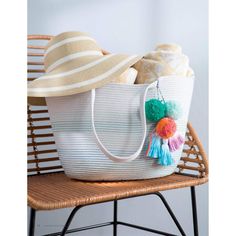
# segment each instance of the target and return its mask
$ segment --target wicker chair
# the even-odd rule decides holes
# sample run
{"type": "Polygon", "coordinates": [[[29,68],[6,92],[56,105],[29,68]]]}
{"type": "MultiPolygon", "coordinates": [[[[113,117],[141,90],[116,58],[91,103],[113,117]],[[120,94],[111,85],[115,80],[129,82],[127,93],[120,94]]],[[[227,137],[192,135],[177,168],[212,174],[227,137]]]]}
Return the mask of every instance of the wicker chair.
{"type": "MultiPolygon", "coordinates": [[[[33,236],[35,223],[36,211],[43,210],[50,210],[63,208],[74,207],[62,231],[47,235],[59,235],[111,225],[113,226],[113,235],[117,236],[117,225],[123,225],[162,235],[174,235],[172,234],[124,222],[118,221],[117,216],[117,200],[122,199],[153,194],[160,198],[167,209],[174,222],[182,235],[186,235],[171,209],[160,191],[186,187],[191,187],[191,192],[194,235],[198,235],[197,213],[196,208],[195,186],[208,182],[208,163],[206,155],[198,137],[192,126],[188,122],[188,128],[186,134],[183,156],[175,173],[169,176],[161,178],[138,181],[100,182],[89,182],[72,180],[65,176],[57,154],[49,117],[47,107],[28,106],[28,113],[28,204],[31,208],[29,235],[33,236]],[[74,229],[68,229],[73,217],[81,207],[108,201],[114,201],[114,220],[111,222],[74,229]]],[[[30,43],[28,47],[28,81],[32,81],[44,72],[43,65],[44,45],[53,36],[43,35],[29,35],[28,39],[30,43]]]]}

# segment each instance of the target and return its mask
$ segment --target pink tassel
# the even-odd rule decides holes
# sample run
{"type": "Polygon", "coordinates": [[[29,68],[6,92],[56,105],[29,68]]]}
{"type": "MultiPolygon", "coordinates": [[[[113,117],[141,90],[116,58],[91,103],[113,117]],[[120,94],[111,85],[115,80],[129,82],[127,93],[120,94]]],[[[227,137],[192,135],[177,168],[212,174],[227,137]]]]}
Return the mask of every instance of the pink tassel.
{"type": "Polygon", "coordinates": [[[179,149],[180,147],[184,142],[184,138],[179,134],[176,135],[168,139],[168,143],[170,151],[173,152],[179,149]]]}

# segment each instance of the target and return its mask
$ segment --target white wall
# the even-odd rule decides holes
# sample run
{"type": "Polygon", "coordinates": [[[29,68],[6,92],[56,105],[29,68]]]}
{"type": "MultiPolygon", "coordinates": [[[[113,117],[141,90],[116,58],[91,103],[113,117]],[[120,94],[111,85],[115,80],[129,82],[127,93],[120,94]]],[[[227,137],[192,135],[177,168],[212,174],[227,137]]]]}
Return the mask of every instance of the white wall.
{"type": "MultiPolygon", "coordinates": [[[[188,55],[196,76],[196,80],[190,115],[190,120],[198,133],[207,152],[208,149],[208,0],[202,0],[89,0],[28,0],[28,34],[50,34],[54,35],[65,31],[76,30],[90,33],[102,47],[112,52],[138,53],[142,54],[153,49],[158,42],[174,42],[181,45],[184,53],[188,55]]],[[[124,200],[119,203],[119,219],[175,233],[178,232],[158,199],[152,196],[128,200],[124,200]]],[[[193,235],[192,231],[189,188],[164,192],[164,194],[170,203],[188,235],[193,235]]],[[[60,230],[71,209],[50,211],[49,213],[39,212],[36,227],[36,236],[60,230]]],[[[110,203],[83,208],[72,224],[73,227],[108,221],[112,216],[110,203]]],[[[208,236],[208,185],[197,187],[197,192],[200,236],[208,236]]],[[[144,232],[119,226],[119,235],[150,235],[144,232]]],[[[81,233],[80,235],[111,235],[110,227],[81,233]]]]}

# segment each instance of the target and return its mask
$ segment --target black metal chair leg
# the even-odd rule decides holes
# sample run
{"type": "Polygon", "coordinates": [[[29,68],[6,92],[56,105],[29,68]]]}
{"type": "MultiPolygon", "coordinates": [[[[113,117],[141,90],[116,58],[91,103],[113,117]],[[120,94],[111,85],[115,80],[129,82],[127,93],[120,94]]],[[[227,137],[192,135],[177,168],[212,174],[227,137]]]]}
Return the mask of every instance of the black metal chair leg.
{"type": "Polygon", "coordinates": [[[161,199],[161,200],[165,206],[171,217],[175,223],[180,232],[182,236],[186,236],[186,235],[183,229],[177,219],[170,207],[169,205],[162,194],[159,192],[155,194],[161,199]]]}
{"type": "Polygon", "coordinates": [[[73,218],[77,212],[78,210],[82,208],[82,206],[78,206],[74,208],[71,213],[68,219],[67,220],[67,221],[61,233],[61,236],[64,236],[66,234],[67,230],[69,227],[73,218]]]}
{"type": "MultiPolygon", "coordinates": [[[[80,231],[88,229],[96,228],[109,225],[113,225],[113,236],[117,236],[117,225],[119,224],[128,226],[140,229],[147,231],[164,235],[174,235],[172,234],[171,234],[147,228],[118,221],[118,201],[114,199],[114,207],[113,222],[109,222],[104,224],[96,225],[91,226],[93,227],[87,227],[74,229],[68,231],[68,229],[74,217],[78,210],[82,208],[84,206],[78,206],[73,209],[69,216],[61,233],[60,232],[51,234],[48,235],[58,235],[65,236],[66,233],[70,231],[71,234],[72,230],[74,232],[80,231]]],[[[192,210],[193,218],[194,236],[199,236],[198,228],[197,209],[196,200],[195,187],[191,185],[191,192],[192,210]]],[[[186,236],[186,235],[183,229],[177,219],[163,195],[159,192],[158,192],[154,194],[159,197],[163,203],[171,217],[174,222],[179,230],[182,236],[186,236]]],[[[31,209],[30,217],[29,236],[34,236],[35,226],[36,210],[32,208],[31,209]]]]}
{"type": "Polygon", "coordinates": [[[117,208],[118,203],[117,200],[114,200],[114,208],[113,223],[113,236],[117,236],[117,216],[118,206],[117,208]]]}
{"type": "Polygon", "coordinates": [[[191,186],[191,195],[192,207],[193,223],[194,232],[194,236],[198,236],[199,235],[198,228],[197,210],[196,200],[195,187],[193,186],[191,186]]]}
{"type": "Polygon", "coordinates": [[[35,225],[36,211],[35,209],[31,208],[30,217],[29,233],[29,236],[34,236],[35,229],[35,225]]]}

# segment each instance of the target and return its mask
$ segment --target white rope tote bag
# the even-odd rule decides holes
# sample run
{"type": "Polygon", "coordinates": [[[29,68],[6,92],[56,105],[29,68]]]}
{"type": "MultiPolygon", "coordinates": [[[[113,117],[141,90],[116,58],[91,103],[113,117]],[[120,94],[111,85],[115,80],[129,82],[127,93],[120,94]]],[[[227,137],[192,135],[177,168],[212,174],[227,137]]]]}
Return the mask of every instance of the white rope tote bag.
{"type": "MultiPolygon", "coordinates": [[[[153,159],[146,157],[149,136],[156,124],[146,121],[145,112],[145,102],[151,98],[155,98],[157,90],[156,89],[157,82],[150,84],[139,84],[135,85],[117,84],[109,84],[97,89],[87,92],[74,95],[57,97],[50,97],[46,98],[51,122],[59,157],[66,175],[72,178],[89,181],[114,180],[123,180],[144,179],[162,177],[173,173],[180,159],[183,147],[172,153],[174,163],[168,166],[161,166],[153,159]]],[[[186,129],[192,94],[194,81],[194,77],[181,77],[172,76],[159,78],[159,87],[163,95],[166,100],[177,100],[182,106],[183,114],[180,119],[176,121],[179,133],[184,137],[186,129]]]]}

